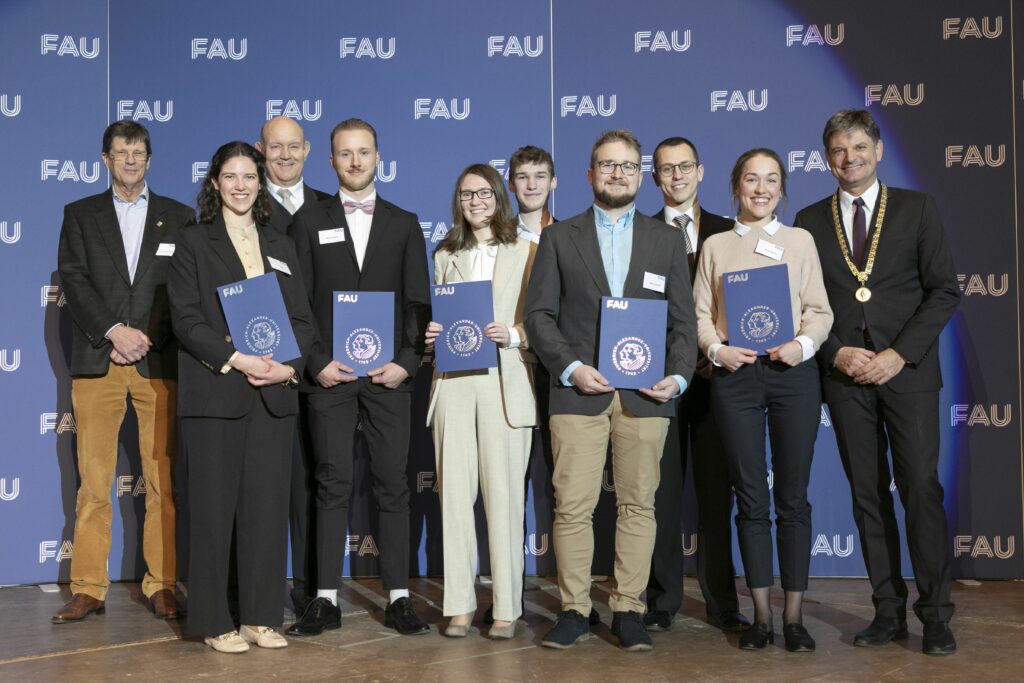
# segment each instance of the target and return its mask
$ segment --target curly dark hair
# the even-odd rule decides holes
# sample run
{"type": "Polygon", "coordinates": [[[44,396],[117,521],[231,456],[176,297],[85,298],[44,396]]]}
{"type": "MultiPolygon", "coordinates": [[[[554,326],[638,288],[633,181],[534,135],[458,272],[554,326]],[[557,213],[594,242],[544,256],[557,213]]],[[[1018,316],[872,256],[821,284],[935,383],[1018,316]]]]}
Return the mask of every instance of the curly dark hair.
{"type": "Polygon", "coordinates": [[[265,156],[246,141],[233,141],[223,145],[214,153],[196,200],[199,214],[199,221],[205,223],[213,221],[223,208],[220,194],[212,181],[219,177],[223,166],[229,159],[240,156],[250,158],[256,164],[259,188],[252,210],[254,222],[259,225],[267,224],[272,214],[272,206],[270,196],[266,188],[265,156]]]}
{"type": "Polygon", "coordinates": [[[464,216],[460,196],[461,183],[466,176],[472,174],[484,179],[493,191],[496,205],[495,213],[490,222],[492,237],[490,244],[514,244],[518,238],[517,233],[517,223],[512,212],[510,200],[501,175],[491,165],[478,163],[466,167],[457,178],[454,188],[451,202],[452,212],[452,225],[437,249],[455,253],[459,251],[476,247],[477,241],[464,216]]]}

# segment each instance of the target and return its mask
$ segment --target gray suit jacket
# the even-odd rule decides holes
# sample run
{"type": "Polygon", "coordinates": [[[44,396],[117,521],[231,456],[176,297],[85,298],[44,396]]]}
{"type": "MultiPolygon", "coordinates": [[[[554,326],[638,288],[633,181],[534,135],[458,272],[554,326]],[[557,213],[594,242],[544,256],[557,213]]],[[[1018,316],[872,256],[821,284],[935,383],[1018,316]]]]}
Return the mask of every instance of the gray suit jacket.
{"type": "MultiPolygon", "coordinates": [[[[525,323],[531,346],[551,375],[550,414],[598,415],[606,408],[615,394],[585,395],[574,387],[564,387],[558,378],[570,364],[577,360],[594,367],[598,365],[601,296],[611,296],[596,232],[593,208],[579,215],[548,227],[543,231],[528,289],[525,323]]],[[[665,375],[680,375],[689,382],[693,372],[696,356],[696,324],[691,287],[682,233],[664,223],[636,213],[634,217],[632,255],[623,293],[623,297],[668,300],[667,314],[665,375]],[[643,287],[645,273],[665,276],[664,293],[643,287]]],[[[627,408],[637,417],[674,416],[674,400],[661,405],[636,391],[622,390],[622,396],[627,408]]]]}

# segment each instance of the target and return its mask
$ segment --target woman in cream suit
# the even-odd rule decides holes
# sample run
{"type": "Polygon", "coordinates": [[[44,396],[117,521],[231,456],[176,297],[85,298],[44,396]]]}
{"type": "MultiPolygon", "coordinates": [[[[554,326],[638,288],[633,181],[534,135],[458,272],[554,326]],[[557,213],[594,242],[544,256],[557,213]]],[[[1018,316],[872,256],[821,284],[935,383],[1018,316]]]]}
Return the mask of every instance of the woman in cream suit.
{"type": "MultiPolygon", "coordinates": [[[[487,337],[498,345],[499,367],[488,370],[434,373],[426,425],[432,427],[442,509],[444,546],[444,615],[452,618],[444,634],[453,637],[465,637],[476,609],[475,584],[477,557],[474,503],[481,488],[487,520],[494,599],[492,638],[512,638],[521,607],[524,552],[524,485],[534,427],[537,420],[529,352],[523,322],[523,309],[532,260],[529,241],[518,238],[515,222],[501,176],[488,164],[474,164],[463,170],[456,183],[452,202],[453,226],[434,254],[434,280],[436,284],[491,280],[495,320],[483,329],[487,337]]],[[[432,344],[443,328],[433,321],[427,328],[427,344],[432,344]]]]}

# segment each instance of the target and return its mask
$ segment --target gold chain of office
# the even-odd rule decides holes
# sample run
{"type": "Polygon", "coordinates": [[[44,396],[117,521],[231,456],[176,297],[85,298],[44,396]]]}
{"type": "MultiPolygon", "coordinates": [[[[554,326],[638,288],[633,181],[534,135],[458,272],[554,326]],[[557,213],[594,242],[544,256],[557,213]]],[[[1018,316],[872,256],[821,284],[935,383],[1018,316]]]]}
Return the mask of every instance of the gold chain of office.
{"type": "Polygon", "coordinates": [[[832,196],[831,207],[837,239],[839,243],[843,257],[851,273],[861,285],[855,292],[854,297],[860,302],[865,304],[872,296],[871,290],[866,287],[866,283],[873,269],[887,204],[887,187],[880,183],[880,197],[873,236],[864,270],[859,270],[851,258],[848,248],[839,214],[839,190],[832,196]]]}

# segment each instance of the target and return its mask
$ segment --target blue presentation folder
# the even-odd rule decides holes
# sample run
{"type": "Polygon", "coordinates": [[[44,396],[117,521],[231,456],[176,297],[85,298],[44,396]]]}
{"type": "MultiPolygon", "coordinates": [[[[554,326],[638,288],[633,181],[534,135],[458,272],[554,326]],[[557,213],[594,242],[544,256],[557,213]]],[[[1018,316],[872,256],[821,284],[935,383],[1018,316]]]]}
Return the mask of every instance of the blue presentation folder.
{"type": "Polygon", "coordinates": [[[598,370],[615,389],[630,389],[649,388],[664,378],[665,348],[667,329],[667,301],[630,298],[602,297],[598,370]]]}
{"type": "Polygon", "coordinates": [[[393,360],[394,346],[394,292],[335,291],[333,307],[333,358],[353,369],[356,376],[367,376],[368,371],[380,367],[393,360]]]}
{"type": "Polygon", "coordinates": [[[286,306],[283,299],[276,273],[270,273],[221,286],[217,290],[235,349],[241,353],[261,356],[272,353],[276,362],[288,362],[299,357],[300,353],[286,306]]]}
{"type": "Polygon", "coordinates": [[[494,320],[491,281],[476,281],[433,286],[431,294],[433,320],[441,324],[443,329],[435,341],[435,368],[441,372],[476,370],[498,367],[497,346],[484,335],[483,329],[494,320]]]}
{"type": "Polygon", "coordinates": [[[751,349],[759,355],[766,355],[766,350],[794,339],[793,320],[787,264],[781,264],[722,274],[729,345],[751,349]]]}

